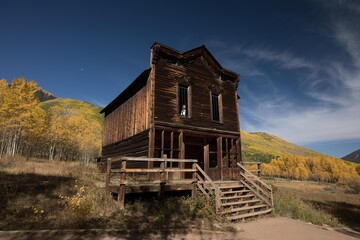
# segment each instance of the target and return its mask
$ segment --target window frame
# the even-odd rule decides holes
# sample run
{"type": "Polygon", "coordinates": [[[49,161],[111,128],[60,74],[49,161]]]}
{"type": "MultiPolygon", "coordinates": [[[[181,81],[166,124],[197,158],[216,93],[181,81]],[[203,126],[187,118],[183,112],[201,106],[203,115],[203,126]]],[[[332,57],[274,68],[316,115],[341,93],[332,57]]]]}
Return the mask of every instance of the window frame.
{"type": "Polygon", "coordinates": [[[185,118],[191,118],[192,116],[192,102],[191,98],[192,94],[192,88],[190,84],[186,84],[178,83],[177,86],[177,105],[176,103],[177,111],[177,116],[179,116],[185,118]],[[187,90],[187,111],[185,116],[181,115],[181,111],[182,107],[180,103],[180,87],[188,89],[187,90]]]}
{"type": "Polygon", "coordinates": [[[210,105],[211,117],[211,121],[217,123],[223,123],[223,113],[222,98],[222,94],[218,94],[215,92],[210,91],[210,105]],[[214,114],[213,97],[217,98],[217,102],[218,118],[219,120],[214,119],[214,114]]]}

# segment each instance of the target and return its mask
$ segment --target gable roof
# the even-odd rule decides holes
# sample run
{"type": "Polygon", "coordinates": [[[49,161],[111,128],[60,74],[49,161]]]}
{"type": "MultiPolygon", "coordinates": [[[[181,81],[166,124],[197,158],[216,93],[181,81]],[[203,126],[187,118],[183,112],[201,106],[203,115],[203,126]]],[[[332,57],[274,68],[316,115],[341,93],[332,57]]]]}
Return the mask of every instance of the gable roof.
{"type": "MultiPolygon", "coordinates": [[[[240,76],[233,72],[222,67],[206,47],[203,45],[185,52],[181,52],[177,50],[171,48],[161,43],[155,42],[151,47],[151,64],[156,64],[157,61],[162,57],[181,63],[190,61],[195,59],[199,57],[203,57],[215,72],[223,79],[229,80],[235,83],[237,87],[240,80],[240,76]]],[[[99,112],[102,113],[109,114],[135,94],[139,90],[146,85],[151,69],[151,68],[144,70],[123,92],[122,92],[111,102],[104,108],[99,112]]]]}
{"type": "Polygon", "coordinates": [[[157,42],[156,42],[151,46],[152,52],[152,63],[156,63],[158,61],[159,57],[163,57],[171,60],[180,62],[181,63],[190,61],[199,57],[203,57],[214,70],[218,75],[225,79],[230,80],[238,84],[240,80],[239,74],[233,72],[227,69],[223,68],[215,58],[206,47],[204,44],[196,48],[189,50],[185,52],[181,52],[165,45],[157,42]]]}
{"type": "Polygon", "coordinates": [[[149,68],[142,72],[126,89],[122,92],[111,102],[104,108],[99,112],[101,113],[105,113],[106,115],[112,112],[113,111],[120,105],[126,101],[131,97],[143,87],[146,85],[151,69],[149,68]]]}

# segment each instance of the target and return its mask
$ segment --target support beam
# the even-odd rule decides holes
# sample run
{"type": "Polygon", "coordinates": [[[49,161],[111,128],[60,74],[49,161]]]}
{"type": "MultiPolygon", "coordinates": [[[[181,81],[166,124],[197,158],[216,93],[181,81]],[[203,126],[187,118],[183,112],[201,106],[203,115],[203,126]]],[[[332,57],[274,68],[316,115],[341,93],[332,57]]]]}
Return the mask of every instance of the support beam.
{"type": "Polygon", "coordinates": [[[220,179],[223,180],[224,178],[224,176],[222,164],[222,137],[218,137],[217,140],[217,154],[218,170],[219,170],[221,175],[220,174],[220,179]]]}
{"type": "MultiPolygon", "coordinates": [[[[125,183],[126,173],[125,171],[120,174],[120,187],[118,193],[118,197],[117,199],[119,207],[122,209],[124,208],[125,198],[125,183]]],[[[126,170],[126,160],[122,160],[121,163],[121,168],[122,170],[126,170]]]]}
{"type": "Polygon", "coordinates": [[[111,166],[112,160],[111,158],[107,158],[107,164],[106,179],[106,192],[109,193],[110,191],[109,187],[111,174],[111,166]]]}

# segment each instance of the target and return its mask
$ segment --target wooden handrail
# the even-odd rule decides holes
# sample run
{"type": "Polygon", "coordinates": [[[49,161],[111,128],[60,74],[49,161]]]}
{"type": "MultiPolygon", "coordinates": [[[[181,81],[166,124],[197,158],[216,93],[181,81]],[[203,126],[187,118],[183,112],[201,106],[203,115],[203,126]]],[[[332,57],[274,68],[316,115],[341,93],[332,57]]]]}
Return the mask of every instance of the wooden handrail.
{"type": "MultiPolygon", "coordinates": [[[[241,175],[242,176],[257,189],[261,192],[266,196],[269,198],[271,198],[271,191],[269,192],[264,191],[264,189],[262,188],[257,184],[251,180],[252,179],[246,178],[246,176],[242,173],[240,173],[241,175]]],[[[243,183],[243,180],[242,181],[243,183]]]]}
{"type": "MultiPolygon", "coordinates": [[[[216,189],[218,188],[212,180],[201,168],[198,164],[196,166],[198,171],[203,175],[205,179],[203,179],[207,181],[208,181],[213,188],[216,189]]],[[[203,182],[207,183],[205,181],[203,182]]]]}
{"type": "Polygon", "coordinates": [[[253,162],[245,161],[247,162],[243,161],[242,160],[241,164],[246,165],[247,164],[251,165],[252,164],[260,164],[263,162],[253,162]]]}
{"type": "MultiPolygon", "coordinates": [[[[217,214],[220,210],[221,204],[220,196],[222,195],[222,191],[220,189],[212,180],[203,170],[197,163],[196,166],[196,167],[199,172],[203,175],[204,179],[199,183],[202,183],[204,187],[208,189],[209,192],[215,191],[215,208],[217,214]],[[211,185],[213,189],[210,188],[206,186],[207,184],[211,185]],[[207,181],[204,181],[205,180],[207,181]]],[[[201,179],[201,177],[197,173],[199,179],[201,179]]]]}
{"type": "Polygon", "coordinates": [[[123,173],[121,172],[130,173],[147,173],[151,172],[153,173],[170,172],[196,172],[196,170],[192,169],[184,169],[178,168],[174,169],[170,169],[164,168],[166,169],[156,168],[151,169],[143,168],[138,168],[136,169],[119,169],[111,170],[111,173],[123,173]]]}
{"type": "Polygon", "coordinates": [[[238,163],[237,164],[240,168],[240,174],[243,178],[243,180],[241,180],[241,184],[242,183],[255,194],[261,199],[268,205],[273,208],[273,201],[272,190],[271,186],[262,181],[260,178],[255,175],[245,168],[242,164],[238,163]],[[255,183],[253,180],[246,176],[246,174],[247,174],[257,181],[255,183]],[[266,189],[267,190],[269,191],[267,193],[266,189]],[[255,189],[252,188],[254,187],[255,189]]]}
{"type": "Polygon", "coordinates": [[[155,158],[137,157],[116,157],[112,159],[112,163],[120,162],[124,160],[129,161],[149,162],[165,162],[163,161],[170,162],[175,162],[184,163],[188,162],[193,163],[197,163],[197,160],[195,159],[175,159],[159,158],[155,158]]]}
{"type": "Polygon", "coordinates": [[[167,184],[180,184],[184,183],[193,185],[192,192],[195,194],[197,181],[197,171],[196,167],[197,163],[197,159],[178,159],[156,158],[136,157],[132,157],[118,156],[120,157],[109,158],[107,162],[107,168],[106,183],[107,191],[109,191],[111,181],[117,180],[115,181],[118,186],[118,203],[120,207],[124,207],[125,190],[125,186],[147,184],[160,184],[160,196],[164,196],[165,186],[167,184]],[[153,173],[154,175],[148,179],[137,181],[134,179],[126,179],[127,173],[147,173],[145,174],[153,173]],[[169,173],[192,173],[192,179],[185,179],[184,176],[180,176],[179,179],[169,179],[169,173]],[[160,168],[144,168],[144,162],[160,162],[160,168]],[[168,168],[168,162],[179,162],[179,167],[175,168],[171,167],[172,163],[168,168]],[[180,163],[192,163],[192,168],[185,168],[185,164],[180,163]],[[127,162],[135,163],[137,162],[141,164],[131,164],[130,168],[127,168],[127,162]],[[111,178],[116,175],[117,179],[111,178]]]}
{"type": "Polygon", "coordinates": [[[254,178],[260,183],[264,186],[270,191],[272,190],[271,186],[262,181],[261,179],[252,173],[239,163],[237,163],[238,166],[248,174],[252,176],[254,178]]]}

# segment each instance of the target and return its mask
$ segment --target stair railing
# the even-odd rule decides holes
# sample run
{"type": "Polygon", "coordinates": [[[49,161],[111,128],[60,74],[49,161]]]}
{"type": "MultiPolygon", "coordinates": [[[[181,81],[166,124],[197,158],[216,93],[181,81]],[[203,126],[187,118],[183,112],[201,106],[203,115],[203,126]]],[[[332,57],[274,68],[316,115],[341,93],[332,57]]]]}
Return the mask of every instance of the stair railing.
{"type": "Polygon", "coordinates": [[[198,164],[196,164],[197,174],[197,187],[206,197],[210,199],[215,196],[215,205],[216,213],[219,213],[221,205],[221,202],[220,197],[222,196],[222,192],[220,189],[204,171],[198,164]]]}
{"type": "Polygon", "coordinates": [[[237,164],[240,168],[240,174],[241,178],[240,182],[245,186],[248,188],[258,197],[271,208],[273,207],[273,199],[272,190],[271,186],[267,184],[258,177],[248,170],[242,165],[242,164],[238,163],[237,164]]]}

